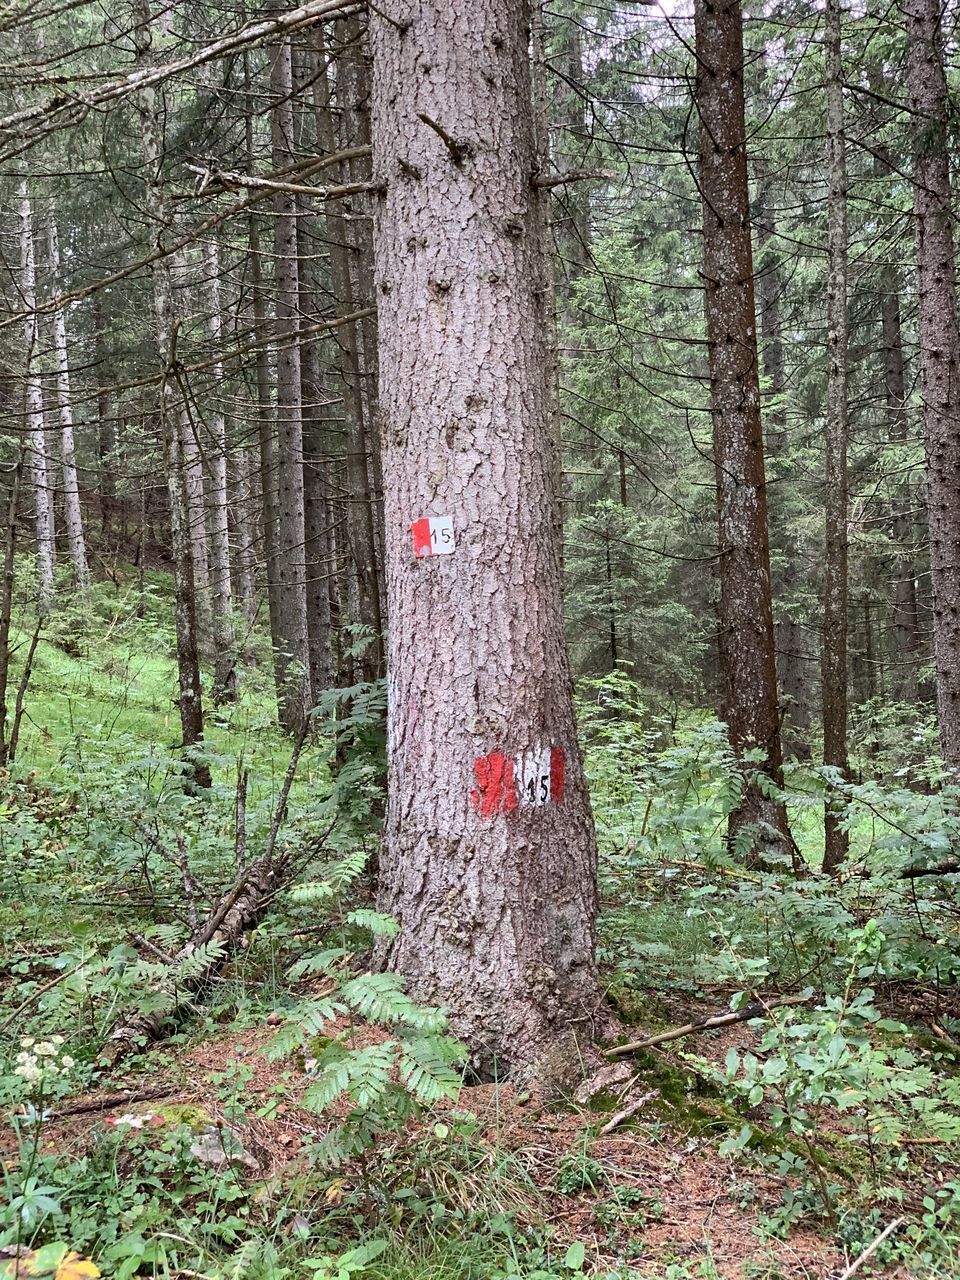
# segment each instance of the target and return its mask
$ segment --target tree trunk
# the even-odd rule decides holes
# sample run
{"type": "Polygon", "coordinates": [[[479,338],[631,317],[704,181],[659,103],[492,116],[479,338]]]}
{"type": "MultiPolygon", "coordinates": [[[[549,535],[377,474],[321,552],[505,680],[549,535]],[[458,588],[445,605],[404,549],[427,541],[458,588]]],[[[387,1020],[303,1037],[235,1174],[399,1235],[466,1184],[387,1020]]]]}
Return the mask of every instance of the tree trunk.
{"type": "MultiPolygon", "coordinates": [[[[33,312],[25,322],[25,398],[28,469],[32,491],[38,583],[38,612],[42,617],[48,613],[53,603],[56,554],[53,499],[44,420],[42,383],[39,368],[39,327],[37,315],[33,312]]],[[[36,306],[36,270],[32,210],[25,178],[20,185],[20,225],[21,285],[25,310],[36,306]]]]}
{"type": "MultiPolygon", "coordinates": [[[[700,180],[703,205],[705,304],[718,504],[720,600],[719,607],[719,657],[724,686],[723,716],[729,728],[731,744],[738,757],[756,749],[763,753],[758,768],[777,786],[782,785],[782,754],[776,681],[763,440],[761,420],[752,253],[750,233],[744,107],[742,21],[739,0],[695,0],[697,101],[700,117],[700,180]]],[[[730,820],[730,839],[785,851],[793,848],[782,803],[766,797],[757,781],[750,779],[730,820]]]]}
{"type": "Polygon", "coordinates": [[[379,392],[383,431],[389,627],[388,668],[388,808],[381,865],[380,906],[398,919],[401,933],[383,948],[386,965],[406,975],[416,998],[445,1006],[481,1073],[514,1071],[545,1080],[579,1069],[573,1036],[590,1032],[599,997],[593,957],[596,902],[596,842],[576,734],[562,620],[559,551],[555,530],[547,331],[555,320],[546,307],[545,199],[532,182],[536,152],[531,117],[528,0],[480,0],[471,6],[388,0],[371,13],[374,154],[387,190],[374,227],[380,341],[379,392]]]}
{"type": "MultiPolygon", "coordinates": [[[[71,394],[65,315],[61,308],[53,312],[53,330],[58,412],[59,410],[62,467],[64,488],[64,511],[69,552],[73,565],[76,586],[81,593],[89,590],[90,576],[86,552],[75,455],[73,410],[71,394]]],[[[47,229],[52,287],[59,290],[61,268],[58,229],[52,207],[48,215],[47,229]]]]}
{"type": "MultiPolygon", "coordinates": [[[[281,611],[280,586],[278,578],[276,445],[271,396],[271,379],[269,353],[266,344],[270,330],[263,280],[263,263],[260,245],[260,224],[256,212],[252,210],[248,223],[248,237],[250,280],[250,304],[254,333],[258,343],[255,358],[260,492],[263,530],[263,561],[266,567],[267,600],[276,685],[280,688],[282,670],[281,611]]],[[[243,62],[246,107],[245,130],[247,165],[251,173],[256,170],[253,123],[257,106],[252,92],[248,52],[244,51],[243,62]]]]}
{"type": "Polygon", "coordinates": [[[96,367],[98,429],[97,446],[99,474],[100,516],[101,538],[108,543],[116,497],[116,483],[114,471],[116,463],[116,434],[111,393],[108,388],[112,379],[107,359],[105,337],[106,331],[101,296],[98,292],[93,300],[94,334],[94,351],[96,367]]]}
{"type": "MultiPolygon", "coordinates": [[[[214,664],[213,700],[215,705],[235,699],[237,680],[232,594],[227,465],[227,427],[225,414],[220,406],[222,402],[223,365],[219,360],[211,367],[211,378],[215,388],[213,410],[207,422],[207,465],[209,481],[210,563],[214,664]]],[[[211,237],[205,244],[205,252],[209,311],[208,330],[213,356],[218,355],[222,341],[222,319],[220,289],[220,263],[217,241],[211,237]]]]}
{"type": "MultiPolygon", "coordinates": [[[[895,548],[893,601],[894,609],[895,663],[894,672],[896,695],[901,701],[912,703],[918,696],[917,666],[919,659],[919,630],[916,593],[916,568],[913,551],[916,538],[910,495],[906,483],[898,481],[891,524],[895,548]]],[[[891,441],[904,441],[908,438],[907,395],[899,298],[900,286],[896,267],[891,265],[884,272],[882,284],[881,317],[885,396],[891,441]]]]}
{"type": "MultiPolygon", "coordinates": [[[[277,582],[279,649],[276,662],[280,724],[287,733],[298,734],[313,703],[310,678],[306,582],[300,343],[288,339],[277,349],[277,435],[276,468],[278,533],[275,559],[269,570],[277,582]]],[[[296,195],[279,191],[274,199],[275,309],[278,333],[289,333],[299,328],[299,299],[296,195]]],[[[292,57],[288,41],[271,50],[271,119],[273,167],[279,171],[295,158],[292,57]]]]}
{"type": "MultiPolygon", "coordinates": [[[[838,0],[826,0],[825,29],[826,160],[828,176],[827,372],[825,450],[825,545],[821,671],[824,764],[837,769],[845,776],[848,770],[847,743],[848,538],[847,409],[848,340],[847,291],[847,188],[841,41],[841,20],[838,0]]],[[[828,793],[825,800],[823,871],[833,874],[847,858],[849,841],[833,796],[828,793]]]]}
{"type": "Polygon", "coordinates": [[[201,652],[209,661],[214,655],[213,620],[209,546],[206,524],[206,503],[203,461],[196,423],[189,406],[182,401],[179,414],[181,462],[186,503],[188,537],[192,562],[198,635],[201,652]]]}
{"type": "MultiPolygon", "coordinates": [[[[784,751],[804,760],[809,758],[810,705],[809,686],[810,664],[797,596],[800,577],[795,527],[791,525],[788,509],[770,516],[775,652],[778,686],[784,705],[781,733],[784,751]]],[[[776,215],[767,176],[761,173],[755,210],[758,256],[757,281],[762,347],[762,369],[773,401],[762,416],[766,426],[766,456],[772,461],[775,478],[783,490],[790,479],[790,448],[787,430],[786,396],[788,388],[780,303],[786,285],[776,250],[776,215]]]]}
{"type": "Polygon", "coordinates": [[[945,765],[955,776],[960,769],[960,555],[960,442],[960,342],[958,338],[955,263],[947,137],[949,113],[943,62],[940,0],[907,0],[903,7],[908,35],[907,83],[914,130],[913,178],[919,305],[920,360],[927,473],[927,498],[933,614],[933,641],[941,749],[945,765]]]}
{"type": "MultiPolygon", "coordinates": [[[[364,321],[341,328],[339,345],[346,442],[346,546],[349,558],[348,600],[352,605],[350,621],[363,627],[372,639],[358,658],[361,678],[371,680],[383,674],[383,611],[381,595],[382,557],[378,547],[375,491],[382,486],[378,439],[372,427],[376,405],[376,324],[364,321]]],[[[337,97],[341,124],[339,135],[334,130],[328,91],[317,112],[318,134],[326,150],[350,149],[369,144],[368,87],[358,21],[348,20],[334,25],[339,47],[335,60],[337,97]]],[[[372,247],[368,223],[348,217],[349,203],[332,202],[325,212],[329,243],[331,282],[339,316],[373,305],[371,270],[372,247]]],[[[369,160],[345,161],[344,183],[369,180],[369,160]]]]}
{"type": "Polygon", "coordinates": [[[3,559],[3,575],[0,584],[0,768],[5,768],[8,762],[8,741],[7,737],[8,711],[7,695],[10,671],[10,628],[12,619],[15,577],[15,560],[20,490],[24,465],[25,449],[21,446],[10,476],[10,487],[6,502],[3,559]]]}
{"type": "MultiPolygon", "coordinates": [[[[170,512],[171,545],[174,568],[175,611],[180,719],[184,746],[189,756],[203,744],[203,717],[192,554],[180,424],[181,409],[174,366],[177,321],[169,257],[163,257],[153,265],[153,289],[159,359],[162,373],[159,400],[160,420],[164,444],[170,512]]],[[[145,209],[159,240],[169,224],[162,174],[163,145],[156,91],[150,87],[140,90],[138,103],[142,126],[145,186],[144,197],[145,209]]],[[[152,41],[150,0],[142,0],[136,37],[138,62],[146,64],[152,41]]],[[[210,787],[210,768],[194,756],[190,761],[193,783],[200,788],[210,787]]]]}

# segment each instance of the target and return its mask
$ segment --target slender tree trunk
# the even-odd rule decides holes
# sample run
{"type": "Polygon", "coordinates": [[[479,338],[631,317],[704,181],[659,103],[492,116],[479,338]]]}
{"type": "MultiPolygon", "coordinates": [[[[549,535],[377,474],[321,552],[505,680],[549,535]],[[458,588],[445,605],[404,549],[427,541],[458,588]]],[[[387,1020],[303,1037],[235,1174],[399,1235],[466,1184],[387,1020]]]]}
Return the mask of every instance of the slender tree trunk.
{"type": "MultiPolygon", "coordinates": [[[[251,212],[248,223],[248,236],[250,281],[250,303],[254,331],[259,344],[255,356],[260,491],[263,533],[263,559],[266,569],[267,602],[276,685],[280,688],[284,670],[281,619],[282,611],[279,570],[275,420],[272,406],[270,358],[266,344],[270,331],[263,277],[263,261],[260,244],[260,223],[256,212],[251,212]]],[[[256,169],[253,127],[256,109],[256,101],[251,89],[249,58],[245,50],[243,63],[246,105],[245,126],[247,165],[251,173],[256,169]]]]}
{"type": "MultiPolygon", "coordinates": [[[[376,328],[372,322],[359,322],[340,329],[341,384],[346,432],[346,547],[349,555],[348,584],[349,620],[365,628],[372,640],[358,659],[362,677],[370,681],[383,673],[382,555],[378,548],[375,490],[382,487],[378,437],[372,428],[376,406],[376,328]]],[[[318,133],[325,148],[332,151],[370,144],[367,99],[369,92],[357,20],[335,23],[339,49],[336,59],[336,88],[341,125],[339,136],[334,130],[328,99],[318,105],[318,133]]],[[[329,243],[331,283],[340,316],[373,304],[371,265],[372,250],[368,222],[348,219],[349,205],[336,202],[328,206],[326,216],[329,243]]],[[[369,180],[369,161],[346,162],[345,182],[369,180]]]]}
{"type": "MultiPolygon", "coordinates": [[[[917,671],[919,639],[916,591],[916,568],[913,551],[916,534],[909,491],[904,483],[898,483],[893,505],[892,532],[896,550],[894,565],[894,590],[895,683],[896,697],[911,704],[918,695],[917,671]]],[[[907,395],[899,298],[900,284],[896,268],[892,265],[885,270],[882,285],[881,318],[885,392],[890,438],[895,441],[905,441],[908,436],[907,395]]]]}
{"type": "Polygon", "coordinates": [[[5,768],[8,762],[8,705],[7,698],[10,670],[10,630],[12,618],[15,580],[15,560],[20,490],[24,465],[25,449],[21,447],[11,473],[9,494],[6,501],[2,583],[0,583],[0,768],[5,768]]]}
{"type": "Polygon", "coordinates": [[[547,331],[555,321],[547,306],[544,196],[531,181],[536,155],[531,118],[528,0],[481,0],[470,6],[385,0],[372,11],[374,150],[387,189],[375,225],[389,601],[388,706],[389,797],[382,857],[380,902],[400,923],[400,934],[383,949],[386,965],[406,975],[415,997],[445,1006],[482,1072],[516,1070],[551,1080],[580,1069],[572,1037],[589,1029],[598,1004],[594,948],[596,842],[577,742],[562,619],[559,551],[555,529],[547,331]]]}
{"type": "Polygon", "coordinates": [[[237,451],[232,458],[233,487],[233,499],[231,509],[235,525],[236,542],[237,588],[238,608],[244,623],[249,630],[257,614],[256,561],[256,533],[257,523],[254,503],[253,478],[256,462],[253,449],[246,448],[237,451]]]}
{"type": "MultiPolygon", "coordinates": [[[[28,470],[32,491],[38,582],[38,611],[41,617],[48,613],[53,603],[56,554],[53,499],[44,420],[42,383],[39,368],[39,326],[37,316],[33,312],[25,322],[24,337],[26,434],[28,451],[28,470]]],[[[36,307],[36,268],[32,209],[25,178],[20,185],[20,225],[21,285],[25,310],[36,307]]]]}
{"type": "Polygon", "coordinates": [[[187,527],[193,571],[198,637],[202,652],[209,660],[214,654],[213,617],[209,546],[206,523],[206,501],[203,460],[197,428],[189,406],[184,401],[179,411],[180,445],[187,513],[187,527]]]}
{"type": "Polygon", "coordinates": [[[101,298],[98,292],[93,299],[94,333],[94,347],[98,393],[97,398],[98,429],[97,444],[99,473],[100,523],[101,537],[108,540],[116,497],[116,484],[114,472],[116,457],[116,435],[111,393],[108,389],[111,377],[107,359],[105,337],[105,323],[101,298]]]}
{"type": "MultiPolygon", "coordinates": [[[[170,531],[174,569],[175,615],[180,717],[184,748],[195,753],[203,744],[203,716],[192,553],[180,423],[181,407],[174,366],[177,320],[169,258],[164,257],[153,265],[153,296],[157,325],[158,354],[162,373],[159,401],[160,420],[165,453],[170,513],[170,531]]],[[[144,195],[145,209],[157,239],[163,238],[169,222],[162,173],[163,146],[159,107],[153,87],[140,90],[138,102],[142,126],[145,186],[144,195]]],[[[152,42],[152,26],[149,0],[140,0],[140,24],[136,32],[138,62],[146,65],[152,42]]],[[[193,757],[192,778],[198,788],[210,787],[209,766],[193,757]]]]}
{"type": "MultiPolygon", "coordinates": [[[[71,393],[65,314],[61,308],[53,313],[53,331],[64,490],[64,510],[68,547],[73,565],[76,585],[80,592],[86,592],[91,584],[86,552],[75,455],[73,409],[71,393]]],[[[60,273],[61,267],[58,232],[54,213],[52,209],[48,213],[47,231],[51,273],[55,290],[60,288],[60,273]]]]}
{"type": "MultiPolygon", "coordinates": [[[[848,349],[847,280],[847,188],[841,41],[841,18],[838,0],[825,0],[826,114],[828,192],[827,365],[825,454],[825,543],[821,677],[823,717],[824,764],[838,769],[844,777],[848,771],[847,744],[848,551],[847,400],[848,349]]],[[[823,870],[833,874],[847,858],[849,841],[833,796],[825,800],[823,870]]]]}
{"type": "MultiPolygon", "coordinates": [[[[809,759],[810,699],[808,689],[811,668],[797,598],[800,576],[795,531],[785,510],[770,517],[774,628],[778,687],[784,703],[782,734],[783,750],[802,759],[809,759]]],[[[783,489],[789,473],[790,446],[787,430],[786,400],[788,387],[780,305],[785,284],[776,249],[776,218],[768,178],[761,174],[756,205],[756,225],[758,256],[757,283],[762,345],[762,367],[772,401],[763,416],[766,428],[766,454],[783,489]]]]}
{"type": "MultiPolygon", "coordinates": [[[[235,699],[237,681],[231,574],[227,461],[227,424],[220,397],[223,378],[223,364],[218,361],[211,367],[211,378],[216,388],[214,405],[207,424],[207,463],[209,482],[210,563],[214,660],[213,700],[215,705],[235,699]]],[[[222,341],[222,318],[220,288],[220,259],[216,240],[211,238],[204,244],[209,312],[208,329],[213,354],[220,352],[222,341]]]]}
{"type": "MultiPolygon", "coordinates": [[[[782,754],[776,681],[763,440],[761,420],[753,270],[748,197],[743,75],[742,16],[738,0],[696,0],[697,103],[700,117],[700,182],[703,202],[705,305],[718,502],[720,598],[720,665],[725,688],[723,713],[735,752],[762,751],[760,769],[775,785],[782,785],[782,754]]],[[[768,798],[757,781],[749,781],[730,821],[730,839],[786,850],[793,848],[782,803],[768,798]]]]}
{"type": "Polygon", "coordinates": [[[945,765],[955,776],[960,769],[960,554],[960,354],[957,324],[956,278],[947,135],[949,115],[943,60],[940,0],[907,0],[903,7],[908,35],[907,83],[914,130],[913,176],[918,278],[920,358],[927,474],[927,498],[933,614],[933,643],[937,683],[937,701],[941,748],[945,765]]]}
{"type": "MultiPolygon", "coordinates": [[[[277,662],[279,717],[283,729],[297,735],[312,705],[307,616],[300,343],[287,339],[277,350],[277,439],[276,466],[278,531],[276,556],[270,575],[277,577],[279,650],[277,662]]],[[[299,328],[299,297],[296,195],[279,191],[274,199],[274,271],[275,309],[278,332],[288,333],[299,328]]],[[[273,167],[278,170],[291,163],[295,155],[292,58],[288,41],[271,50],[271,91],[274,102],[271,113],[273,167]]]]}

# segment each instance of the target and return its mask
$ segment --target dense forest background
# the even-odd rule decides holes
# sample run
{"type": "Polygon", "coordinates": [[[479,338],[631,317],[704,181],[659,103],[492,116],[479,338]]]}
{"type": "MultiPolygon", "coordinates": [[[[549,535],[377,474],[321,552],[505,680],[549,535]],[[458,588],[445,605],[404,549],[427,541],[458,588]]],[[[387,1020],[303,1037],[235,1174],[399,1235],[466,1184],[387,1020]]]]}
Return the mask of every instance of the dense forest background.
{"type": "Polygon", "coordinates": [[[471,6],[309,0],[300,6],[22,1],[0,12],[0,505],[5,512],[0,620],[0,1276],[335,1277],[549,1280],[886,1275],[951,1278],[960,1270],[960,1013],[956,891],[960,749],[960,351],[955,278],[957,11],[931,0],[862,8],[775,0],[763,5],[483,1],[471,6]]]}

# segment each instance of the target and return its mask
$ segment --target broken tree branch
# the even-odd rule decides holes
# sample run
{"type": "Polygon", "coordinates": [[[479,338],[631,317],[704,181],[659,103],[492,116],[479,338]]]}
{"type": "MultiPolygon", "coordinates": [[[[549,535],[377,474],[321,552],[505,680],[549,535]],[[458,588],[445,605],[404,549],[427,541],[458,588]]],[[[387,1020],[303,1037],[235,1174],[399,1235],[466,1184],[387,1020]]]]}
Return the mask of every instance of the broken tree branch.
{"type": "Polygon", "coordinates": [[[694,1020],[680,1027],[606,1050],[605,1057],[615,1058],[675,1040],[697,1031],[717,1028],[765,1016],[775,1008],[805,1003],[810,1000],[811,996],[790,996],[752,1002],[735,1011],[694,1020]]]}

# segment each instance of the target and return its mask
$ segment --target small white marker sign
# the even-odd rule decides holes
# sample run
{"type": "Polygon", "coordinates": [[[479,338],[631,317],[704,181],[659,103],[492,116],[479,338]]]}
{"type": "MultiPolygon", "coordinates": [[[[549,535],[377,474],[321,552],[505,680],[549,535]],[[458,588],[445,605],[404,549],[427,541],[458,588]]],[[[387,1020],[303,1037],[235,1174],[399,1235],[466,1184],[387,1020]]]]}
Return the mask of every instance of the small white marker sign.
{"type": "Polygon", "coordinates": [[[423,517],[412,523],[411,527],[414,557],[418,558],[434,555],[452,554],[455,549],[454,529],[452,516],[423,517]]]}

